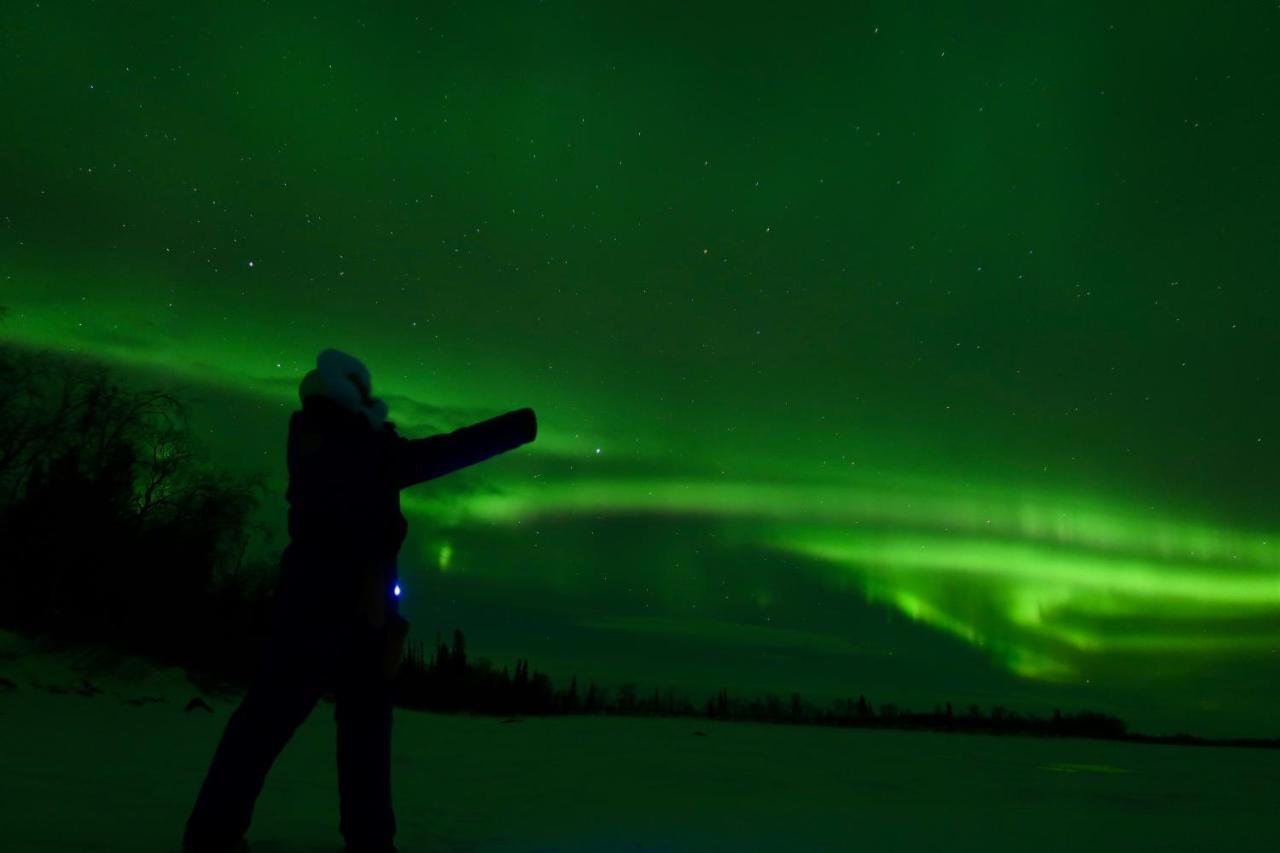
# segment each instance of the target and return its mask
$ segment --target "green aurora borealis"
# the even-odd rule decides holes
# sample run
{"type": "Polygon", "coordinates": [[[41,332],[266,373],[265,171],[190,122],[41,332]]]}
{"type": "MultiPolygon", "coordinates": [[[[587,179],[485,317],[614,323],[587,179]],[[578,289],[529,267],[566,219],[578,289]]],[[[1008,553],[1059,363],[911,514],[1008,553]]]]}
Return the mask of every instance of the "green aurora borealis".
{"type": "Polygon", "coordinates": [[[140,378],[190,387],[201,438],[225,465],[267,470],[278,489],[265,517],[284,531],[284,438],[299,379],[329,345],[364,359],[402,434],[420,437],[527,405],[539,414],[538,441],[503,458],[405,492],[404,609],[419,640],[463,626],[473,650],[504,665],[520,655],[552,675],[683,687],[697,704],[715,687],[868,698],[923,708],[948,700],[1040,711],[1054,704],[1114,711],[1140,729],[1280,736],[1280,530],[1275,352],[1280,233],[1279,9],[1273,4],[730,4],[724,3],[20,4],[0,10],[1,196],[0,339],[102,358],[140,378]]]}

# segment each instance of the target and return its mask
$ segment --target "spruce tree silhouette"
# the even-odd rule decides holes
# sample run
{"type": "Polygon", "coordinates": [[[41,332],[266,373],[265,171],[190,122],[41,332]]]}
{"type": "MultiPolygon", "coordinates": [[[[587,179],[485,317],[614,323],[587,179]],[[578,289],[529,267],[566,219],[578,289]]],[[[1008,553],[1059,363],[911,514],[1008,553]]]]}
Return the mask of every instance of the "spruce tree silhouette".
{"type": "Polygon", "coordinates": [[[205,641],[221,613],[227,581],[217,573],[247,541],[261,483],[259,476],[229,477],[206,470],[193,447],[181,400],[173,392],[123,388],[106,365],[82,358],[0,345],[0,624],[56,642],[85,643],[146,656],[167,665],[210,665],[212,658],[231,659],[246,632],[234,632],[215,647],[205,641]]]}
{"type": "MultiPolygon", "coordinates": [[[[325,693],[334,693],[339,788],[339,830],[350,850],[391,851],[397,827],[390,792],[390,745],[393,679],[401,667],[407,622],[398,613],[396,557],[408,530],[400,508],[399,490],[446,475],[535,440],[537,427],[533,409],[523,408],[449,432],[410,441],[397,434],[383,401],[372,397],[370,372],[357,358],[330,348],[318,354],[317,368],[305,376],[298,391],[302,409],[291,414],[287,447],[290,542],[284,552],[271,637],[259,671],[225,729],[184,830],[185,851],[233,850],[242,844],[268,771],[290,738],[325,693]]],[[[455,636],[458,664],[466,664],[460,632],[455,636]]]]}

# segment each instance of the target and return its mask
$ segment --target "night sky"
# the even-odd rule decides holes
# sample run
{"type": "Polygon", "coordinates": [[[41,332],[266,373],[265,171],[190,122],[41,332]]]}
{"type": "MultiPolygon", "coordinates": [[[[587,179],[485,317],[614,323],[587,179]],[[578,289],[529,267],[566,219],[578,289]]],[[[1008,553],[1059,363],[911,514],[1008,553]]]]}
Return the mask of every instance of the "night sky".
{"type": "Polygon", "coordinates": [[[816,701],[851,695],[927,710],[943,700],[1044,712],[1056,705],[1114,712],[1139,730],[1277,736],[1280,695],[1280,443],[1275,358],[1280,260],[1280,12],[1275,3],[812,3],[468,3],[5,3],[0,11],[0,303],[9,308],[0,340],[103,358],[142,383],[185,387],[199,436],[217,463],[270,475],[264,518],[284,535],[285,436],[300,380],[327,346],[362,358],[402,435],[420,437],[529,405],[540,419],[536,443],[402,494],[411,532],[400,557],[404,611],[420,641],[464,628],[470,653],[513,668],[518,655],[566,687],[568,676],[683,689],[699,707],[712,690],[799,692],[816,701]]]}

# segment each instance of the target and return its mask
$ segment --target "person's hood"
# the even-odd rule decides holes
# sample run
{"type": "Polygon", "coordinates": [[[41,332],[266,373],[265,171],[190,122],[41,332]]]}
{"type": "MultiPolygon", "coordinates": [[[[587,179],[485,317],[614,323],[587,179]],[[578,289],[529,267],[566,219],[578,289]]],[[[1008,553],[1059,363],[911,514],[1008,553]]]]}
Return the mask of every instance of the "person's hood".
{"type": "Polygon", "coordinates": [[[317,367],[305,375],[299,387],[299,399],[304,402],[309,397],[315,395],[324,397],[336,403],[348,411],[364,415],[373,429],[381,430],[386,423],[388,408],[384,401],[372,397],[372,386],[369,370],[360,360],[344,352],[332,348],[322,351],[317,357],[317,367]],[[365,405],[364,398],[358,383],[363,384],[369,395],[369,404],[365,405]]]}

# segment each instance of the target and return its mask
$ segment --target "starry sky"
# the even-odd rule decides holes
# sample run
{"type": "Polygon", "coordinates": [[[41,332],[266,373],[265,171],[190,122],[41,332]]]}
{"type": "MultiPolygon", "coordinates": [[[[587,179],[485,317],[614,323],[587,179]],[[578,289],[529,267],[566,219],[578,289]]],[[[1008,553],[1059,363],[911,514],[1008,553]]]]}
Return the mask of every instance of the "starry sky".
{"type": "Polygon", "coordinates": [[[1280,242],[1279,9],[1272,3],[566,3],[23,3],[0,7],[0,305],[0,341],[104,359],[141,384],[184,388],[198,436],[218,464],[271,477],[263,519],[284,534],[285,435],[299,380],[326,346],[360,356],[403,436],[425,436],[528,405],[539,415],[536,443],[402,494],[411,531],[400,558],[403,610],[424,642],[463,627],[471,654],[513,666],[517,655],[554,677],[679,688],[700,705],[712,690],[799,692],[818,702],[865,692],[874,704],[1100,708],[1142,730],[1280,736],[1272,709],[1280,698],[1280,441],[1274,351],[1280,242]]]}

